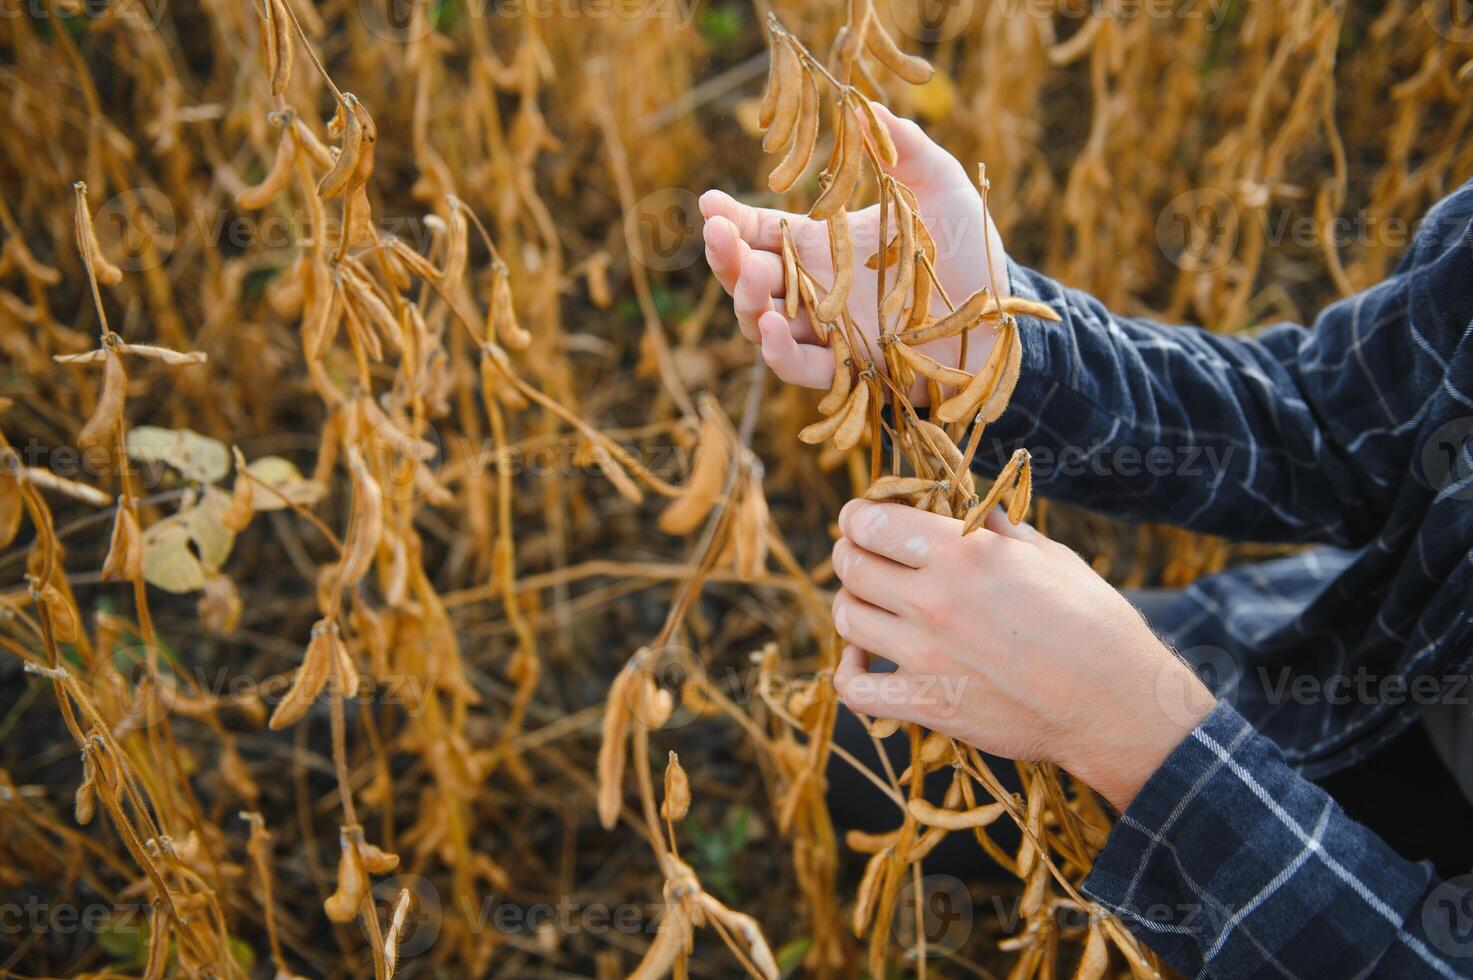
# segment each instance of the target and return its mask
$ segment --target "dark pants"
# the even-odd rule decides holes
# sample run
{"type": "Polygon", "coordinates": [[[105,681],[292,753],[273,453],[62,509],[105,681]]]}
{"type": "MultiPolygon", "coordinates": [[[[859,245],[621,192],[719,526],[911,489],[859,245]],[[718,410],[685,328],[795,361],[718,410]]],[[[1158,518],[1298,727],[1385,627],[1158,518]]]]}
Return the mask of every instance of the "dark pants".
{"type": "MultiPolygon", "coordinates": [[[[1423,726],[1417,722],[1358,764],[1317,781],[1349,816],[1368,827],[1404,858],[1416,861],[1430,860],[1444,879],[1473,870],[1473,808],[1433,748],[1423,726]]],[[[829,767],[829,800],[839,830],[889,831],[899,824],[897,807],[837,755],[829,767]]],[[[1000,871],[968,834],[952,834],[923,864],[927,873],[946,873],[967,879],[1000,875],[1000,871]]],[[[870,739],[854,715],[841,708],[835,740],[875,771],[883,773],[870,739]]],[[[1149,621],[1154,621],[1177,594],[1169,590],[1140,590],[1126,594],[1149,621]]],[[[909,745],[900,733],[882,742],[897,774],[908,765],[909,745]]],[[[1002,820],[989,829],[1005,852],[1017,849],[1019,832],[1002,820]]],[[[1015,765],[1011,761],[989,757],[993,770],[1011,791],[1019,788],[1015,765]]],[[[927,781],[927,797],[938,805],[952,774],[949,768],[932,774],[927,781]]]]}

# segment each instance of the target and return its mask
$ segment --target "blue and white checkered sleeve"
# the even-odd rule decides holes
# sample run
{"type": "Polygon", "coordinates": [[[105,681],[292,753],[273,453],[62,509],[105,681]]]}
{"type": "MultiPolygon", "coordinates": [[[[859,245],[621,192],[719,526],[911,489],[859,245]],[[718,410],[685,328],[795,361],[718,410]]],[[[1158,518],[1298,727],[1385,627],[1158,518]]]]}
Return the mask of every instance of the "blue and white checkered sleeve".
{"type": "Polygon", "coordinates": [[[1230,977],[1466,976],[1473,972],[1473,953],[1440,934],[1424,911],[1439,887],[1429,866],[1404,860],[1368,829],[1348,818],[1325,792],[1287,767],[1275,743],[1257,733],[1231,706],[1221,702],[1152,776],[1117,824],[1084,884],[1084,892],[1118,915],[1145,942],[1182,973],[1230,977]]]}
{"type": "Polygon", "coordinates": [[[1473,317],[1473,253],[1453,231],[1467,226],[1473,198],[1473,181],[1434,209],[1406,261],[1391,278],[1323,310],[1311,328],[1284,322],[1249,335],[1230,335],[1115,315],[1097,299],[1013,262],[1008,269],[1013,294],[1047,302],[1063,322],[1021,318],[1022,372],[1006,414],[986,431],[976,459],[980,471],[993,473],[1019,445],[1034,453],[1034,481],[1040,493],[1115,515],[1157,521],[1237,539],[1303,541],[1357,546],[1373,534],[1405,474],[1415,426],[1409,424],[1445,381],[1449,359],[1473,317]]]}

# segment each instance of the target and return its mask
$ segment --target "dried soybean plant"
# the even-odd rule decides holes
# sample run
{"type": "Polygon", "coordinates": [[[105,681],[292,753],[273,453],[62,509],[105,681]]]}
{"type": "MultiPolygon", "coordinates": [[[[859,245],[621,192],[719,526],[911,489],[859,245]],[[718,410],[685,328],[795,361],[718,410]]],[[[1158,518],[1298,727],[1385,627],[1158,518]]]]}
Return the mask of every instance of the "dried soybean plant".
{"type": "MultiPolygon", "coordinates": [[[[640,971],[854,974],[863,952],[924,973],[923,949],[887,938],[919,859],[949,833],[969,833],[1007,869],[1035,914],[995,952],[978,929],[964,955],[1023,975],[1067,966],[1074,938],[1046,913],[1067,905],[1107,821],[1048,767],[1023,766],[1023,794],[1009,797],[975,753],[912,731],[912,773],[872,772],[832,740],[836,645],[823,596],[824,509],[859,491],[978,519],[994,506],[1027,511],[1032,464],[1021,454],[984,493],[967,472],[976,432],[1005,405],[1019,338],[1046,311],[978,296],[944,296],[934,279],[935,246],[908,190],[884,174],[889,151],[869,100],[917,117],[960,158],[990,161],[989,208],[1018,256],[1128,312],[1192,319],[1226,331],[1309,310],[1384,273],[1402,247],[1389,232],[1473,172],[1467,33],[1418,0],[1369,7],[1294,0],[1194,6],[1204,16],[1140,17],[1106,6],[1083,18],[1051,5],[956,5],[938,25],[907,5],[779,3],[767,103],[740,94],[759,68],[766,9],[704,4],[694,26],[674,17],[517,16],[422,3],[386,20],[376,5],[266,0],[191,8],[44,2],[0,21],[0,80],[10,108],[0,144],[0,347],[6,355],[0,477],[0,687],[0,889],[58,906],[99,902],[114,912],[87,944],[42,931],[0,945],[0,972],[58,975],[377,975],[549,968],[614,976],[650,952],[640,971]],[[754,402],[747,346],[726,336],[700,265],[663,274],[641,266],[625,220],[646,192],[732,180],[743,137],[725,110],[775,153],[761,176],[782,202],[815,201],[839,279],[789,256],[789,301],[808,309],[842,368],[815,421],[807,396],[788,389],[754,402]],[[665,896],[661,928],[611,943],[590,931],[511,932],[487,926],[486,903],[562,895],[599,902],[665,896]],[[897,829],[838,839],[825,804],[825,772],[853,764],[897,807],[897,829]],[[858,331],[848,203],[879,206],[888,245],[872,257],[880,338],[858,331]],[[764,800],[763,843],[743,852],[737,890],[705,851],[713,813],[764,800]],[[647,749],[676,736],[695,799],[687,818],[673,768],[662,808],[647,749]],[[696,453],[682,487],[644,451],[673,445],[696,453]],[[995,357],[972,376],[949,351],[993,335],[995,357]],[[952,767],[941,806],[916,798],[919,773],[952,767]],[[867,865],[857,896],[838,889],[844,843],[867,865]],[[605,637],[635,632],[648,642],[617,672],[605,637]],[[732,658],[753,647],[751,693],[730,688],[732,658]],[[623,862],[617,833],[645,837],[655,860],[623,862]],[[1160,249],[1162,216],[1191,226],[1181,249],[1160,249]],[[993,833],[1013,821],[1025,828],[1022,853],[1005,853],[993,833]],[[1361,217],[1372,234],[1337,239],[1328,222],[1361,217]],[[823,60],[797,40],[828,35],[849,23],[823,60]],[[520,460],[544,449],[567,461],[532,473],[520,460]],[[677,583],[667,613],[644,589],[677,583]],[[930,67],[894,42],[923,37],[930,67]],[[933,410],[922,418],[908,398],[923,385],[933,410]],[[435,941],[398,948],[431,920],[435,941]]],[[[1035,503],[1032,513],[1119,583],[1183,583],[1248,550],[1035,503]]],[[[1123,961],[1148,972],[1116,921],[1096,917],[1077,953],[1084,976],[1123,961]]]]}
{"type": "MultiPolygon", "coordinates": [[[[790,147],[769,180],[774,190],[787,190],[806,166],[816,138],[817,80],[832,94],[836,124],[833,151],[808,216],[827,223],[834,274],[827,288],[804,266],[785,223],[781,242],[787,317],[803,309],[834,357],[834,385],[818,406],[824,417],[798,434],[807,444],[831,443],[841,453],[869,444],[869,499],[900,502],[961,519],[961,534],[976,532],[992,509],[1005,501],[1009,521],[1023,520],[1033,496],[1029,453],[1019,448],[982,496],[976,490],[970,467],[986,426],[1001,417],[1019,377],[1023,321],[1059,318],[1043,304],[1002,295],[992,281],[964,299],[948,297],[935,272],[936,249],[912,191],[886,171],[896,163],[895,147],[853,78],[874,82],[866,57],[909,83],[922,84],[931,77],[930,65],[899,50],[865,0],[856,0],[833,48],[831,72],[774,18],[769,20],[772,72],[757,120],[767,127],[764,149],[790,147]],[[877,253],[865,260],[876,272],[877,351],[851,317],[853,280],[854,254],[845,209],[861,182],[864,167],[877,187],[880,233],[877,253]],[[993,342],[987,360],[974,374],[965,370],[969,333],[990,330],[993,342]],[[960,337],[958,364],[950,367],[917,349],[926,343],[960,337]],[[908,395],[921,383],[935,411],[921,419],[908,395]]],[[[1108,937],[1138,974],[1153,975],[1155,962],[1121,926],[1076,890],[1108,830],[1108,820],[1087,790],[1077,784],[1068,789],[1053,766],[1021,763],[1022,797],[1004,791],[980,755],[940,735],[907,725],[912,763],[891,788],[907,794],[902,825],[889,835],[862,843],[871,854],[856,902],[852,927],[868,937],[870,974],[883,975],[889,952],[893,906],[907,878],[919,885],[919,862],[947,833],[971,830],[985,849],[1024,882],[1022,933],[1007,943],[1020,954],[1014,976],[1053,975],[1059,964],[1054,911],[1061,902],[1086,907],[1092,924],[1081,975],[1101,976],[1106,968],[1103,938],[1108,937]],[[1014,858],[1000,853],[983,828],[1006,813],[1022,830],[1022,846],[1014,858]],[[950,766],[954,772],[944,808],[933,807],[920,795],[926,773],[950,766]],[[977,785],[993,802],[978,806],[977,785]]],[[[868,726],[876,739],[894,736],[898,725],[877,720],[868,726]]],[[[989,182],[979,167],[978,185],[985,215],[989,182]]],[[[974,260],[993,269],[990,251],[974,260]]],[[[924,938],[916,962],[924,973],[924,938]]]]}

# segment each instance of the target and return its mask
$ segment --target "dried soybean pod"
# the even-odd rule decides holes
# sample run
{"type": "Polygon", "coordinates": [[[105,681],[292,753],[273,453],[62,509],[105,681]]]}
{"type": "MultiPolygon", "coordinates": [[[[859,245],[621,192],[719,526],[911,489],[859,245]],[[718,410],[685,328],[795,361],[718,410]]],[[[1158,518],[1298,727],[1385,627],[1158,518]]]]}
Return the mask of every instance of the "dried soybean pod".
{"type": "Polygon", "coordinates": [[[980,323],[986,312],[990,298],[989,290],[984,286],[975,292],[953,311],[928,325],[915,329],[909,329],[900,335],[902,341],[917,346],[937,340],[957,336],[980,323]]]}
{"type": "Polygon", "coordinates": [[[75,229],[79,249],[85,261],[99,282],[109,286],[118,284],[123,278],[122,270],[112,263],[103,253],[87,202],[87,189],[84,181],[76,181],[73,185],[76,200],[75,229]]]}
{"type": "Polygon", "coordinates": [[[788,222],[784,219],[781,223],[781,254],[783,269],[783,280],[785,292],[784,303],[784,314],[791,321],[797,314],[801,292],[795,247],[792,241],[788,222]]]}
{"type": "Polygon", "coordinates": [[[738,576],[742,581],[751,581],[760,576],[766,564],[768,549],[767,540],[769,517],[769,511],[762,484],[760,469],[752,469],[747,475],[745,491],[739,504],[735,529],[735,565],[738,576]]]}
{"type": "Polygon", "coordinates": [[[770,33],[768,46],[769,66],[764,94],[758,110],[758,124],[764,131],[771,126],[776,109],[780,90],[780,69],[782,57],[781,49],[784,43],[776,33],[770,33]]]}
{"type": "Polygon", "coordinates": [[[1016,480],[1014,491],[1007,510],[1007,515],[1010,522],[1016,525],[1024,519],[1031,504],[1032,497],[1031,457],[1024,448],[1024,455],[1016,480]]]}
{"type": "Polygon", "coordinates": [[[351,93],[344,93],[339,109],[343,119],[342,149],[332,167],[320,180],[318,186],[318,195],[325,199],[340,196],[348,189],[358,167],[363,149],[363,126],[356,108],[357,98],[351,93]]]}
{"type": "Polygon", "coordinates": [[[275,36],[275,44],[276,60],[271,72],[271,89],[274,96],[281,96],[289,85],[292,71],[294,54],[294,40],[291,14],[286,10],[284,0],[266,0],[267,8],[275,8],[274,15],[271,19],[271,27],[275,36]]]}
{"type": "Polygon", "coordinates": [[[1004,321],[1003,330],[1007,345],[1007,358],[1000,371],[996,385],[992,389],[981,409],[984,422],[990,423],[1001,417],[1009,402],[1020,376],[1022,347],[1021,338],[1015,319],[1008,315],[1004,321]]]}
{"type": "Polygon", "coordinates": [[[971,381],[973,376],[965,371],[944,365],[927,355],[915,350],[906,344],[898,341],[891,344],[890,348],[914,371],[923,376],[934,380],[941,384],[962,389],[971,381]]]}
{"type": "Polygon", "coordinates": [[[860,178],[862,158],[862,134],[853,108],[846,101],[838,123],[838,132],[836,136],[837,158],[831,181],[821,194],[810,210],[810,216],[816,220],[827,220],[840,210],[844,208],[860,178]]]}
{"type": "Polygon", "coordinates": [[[939,808],[922,798],[913,798],[908,801],[907,808],[911,816],[922,824],[953,830],[963,830],[989,826],[1006,813],[1006,807],[1001,803],[993,803],[962,810],[939,808]]]}
{"type": "Polygon", "coordinates": [[[850,365],[850,348],[842,329],[835,329],[831,335],[830,348],[834,361],[834,378],[830,390],[817,406],[819,412],[826,416],[838,413],[849,397],[853,381],[853,377],[850,365]]]}
{"type": "Polygon", "coordinates": [[[718,500],[725,484],[730,456],[726,445],[722,424],[713,416],[708,416],[702,423],[690,478],[680,495],[659,516],[659,528],[669,534],[687,534],[698,526],[718,500]]]}
{"type": "Polygon", "coordinates": [[[338,870],[336,890],[324,903],[324,909],[330,920],[337,923],[351,922],[369,891],[369,877],[352,831],[357,830],[361,835],[361,830],[355,827],[343,827],[340,836],[340,862],[338,870]]]}
{"type": "Polygon", "coordinates": [[[902,195],[894,194],[893,198],[895,206],[899,243],[895,266],[895,280],[884,296],[879,310],[882,320],[888,320],[900,312],[905,301],[912,295],[916,271],[915,224],[918,218],[902,195]]]}
{"type": "Polygon", "coordinates": [[[888,128],[879,118],[871,101],[861,96],[855,96],[865,116],[869,134],[877,156],[883,166],[894,167],[898,161],[898,154],[888,128]]]}
{"type": "Polygon", "coordinates": [[[923,438],[921,444],[945,462],[952,470],[960,469],[964,459],[962,451],[941,427],[925,419],[918,419],[918,426],[929,438],[923,438]]]}
{"type": "Polygon", "coordinates": [[[1001,311],[1016,316],[1028,316],[1051,322],[1061,322],[1061,316],[1045,303],[1014,296],[1010,296],[1003,299],[1001,303],[1001,311]]]}
{"type": "Polygon", "coordinates": [[[916,477],[884,476],[872,484],[865,492],[864,496],[866,500],[881,501],[912,496],[934,489],[935,481],[916,477]]]}
{"type": "Polygon", "coordinates": [[[493,342],[498,340],[510,349],[519,351],[526,350],[531,344],[532,336],[517,320],[508,271],[504,263],[498,260],[493,271],[492,299],[488,327],[488,336],[493,342]]]}
{"type": "Polygon", "coordinates": [[[839,450],[846,451],[854,447],[859,441],[868,422],[868,408],[870,397],[869,383],[863,380],[855,387],[841,421],[834,433],[834,445],[839,450]]]}
{"type": "Polygon", "coordinates": [[[328,630],[336,626],[325,619],[314,624],[311,637],[301,666],[287,691],[270,718],[269,728],[277,730],[292,724],[301,718],[320,693],[336,666],[333,662],[334,652],[328,630]]]}
{"type": "Polygon", "coordinates": [[[141,573],[143,553],[143,541],[137,518],[129,508],[120,502],[116,514],[108,551],[104,561],[101,576],[104,581],[136,581],[141,573]]]}
{"type": "Polygon", "coordinates": [[[664,797],[660,809],[661,816],[668,821],[677,822],[685,818],[689,811],[691,798],[688,776],[679,761],[677,754],[672,749],[669,753],[664,780],[664,797]]]}
{"type": "Polygon", "coordinates": [[[771,124],[764,135],[763,150],[771,154],[787,144],[792,135],[798,117],[802,83],[802,75],[806,73],[799,56],[790,43],[785,40],[779,44],[778,85],[777,101],[771,124]]]}
{"type": "Polygon", "coordinates": [[[769,188],[776,193],[786,193],[800,178],[810,163],[817,141],[820,107],[819,93],[811,72],[802,72],[802,82],[795,136],[784,158],[769,174],[769,188]]]}
{"type": "Polygon", "coordinates": [[[239,207],[250,209],[259,209],[266,206],[290,184],[294,171],[297,149],[297,143],[289,128],[283,130],[271,167],[260,182],[237,195],[236,202],[239,207]]]}
{"type": "Polygon", "coordinates": [[[105,360],[103,384],[94,412],[78,435],[78,446],[84,449],[109,445],[123,415],[126,393],[126,374],[119,354],[109,346],[104,346],[105,360]]]}
{"type": "Polygon", "coordinates": [[[851,829],[845,833],[845,845],[858,853],[872,854],[894,845],[900,836],[899,829],[881,833],[872,833],[856,829],[851,829]]]}
{"type": "Polygon", "coordinates": [[[942,403],[935,411],[935,417],[948,424],[972,418],[977,414],[983,403],[997,388],[1011,356],[1011,347],[1016,341],[1016,332],[1005,330],[996,340],[985,364],[956,396],[942,403]]]}
{"type": "Polygon", "coordinates": [[[803,442],[812,445],[822,444],[831,438],[845,420],[857,394],[857,390],[850,393],[839,410],[821,420],[806,427],[798,433],[798,438],[803,442]]]}
{"type": "Polygon", "coordinates": [[[804,306],[810,314],[811,324],[816,338],[822,345],[829,342],[830,325],[817,320],[813,315],[818,305],[816,290],[816,285],[811,275],[804,270],[799,269],[799,277],[800,295],[804,306]]]}
{"type": "Polygon", "coordinates": [[[851,924],[856,935],[862,936],[873,916],[875,901],[878,895],[882,873],[889,863],[894,847],[886,847],[874,853],[867,863],[857,890],[851,924]]]}
{"type": "Polygon", "coordinates": [[[878,718],[871,721],[868,726],[868,733],[873,737],[879,739],[885,739],[896,733],[899,728],[899,719],[887,718],[878,718]]]}
{"type": "Polygon", "coordinates": [[[354,448],[348,451],[353,492],[352,504],[343,557],[339,567],[340,580],[343,587],[350,587],[357,584],[367,572],[377,551],[383,532],[383,500],[382,489],[372,475],[358,450],[354,448]]]}
{"type": "Polygon", "coordinates": [[[853,281],[853,245],[850,235],[847,212],[841,208],[827,220],[827,231],[834,273],[833,283],[829,291],[814,311],[814,320],[827,323],[836,321],[845,307],[847,297],[853,281]]]}
{"type": "Polygon", "coordinates": [[[1108,947],[1105,937],[1098,925],[1092,922],[1090,926],[1077,969],[1073,976],[1073,980],[1098,980],[1105,975],[1109,963],[1108,947]]]}
{"type": "Polygon", "coordinates": [[[917,85],[930,81],[934,74],[934,67],[923,58],[907,54],[899,48],[891,35],[871,16],[865,39],[867,48],[877,61],[906,82],[917,85]]]}
{"type": "MultiPolygon", "coordinates": [[[[928,259],[924,264],[918,258],[909,312],[905,322],[901,328],[902,331],[911,331],[923,326],[930,311],[933,286],[933,273],[928,259]]],[[[924,228],[923,224],[917,221],[917,229],[924,228]]]]}
{"type": "Polygon", "coordinates": [[[85,745],[82,751],[83,779],[79,785],[74,797],[74,815],[77,823],[83,825],[89,824],[95,812],[95,798],[96,768],[89,750],[85,745]]]}
{"type": "Polygon", "coordinates": [[[616,825],[621,807],[623,774],[627,758],[627,737],[631,708],[630,704],[631,684],[636,675],[635,665],[644,649],[634,655],[612,682],[606,696],[605,711],[602,723],[602,735],[597,766],[598,786],[597,806],[601,824],[606,829],[612,829],[616,825]]]}

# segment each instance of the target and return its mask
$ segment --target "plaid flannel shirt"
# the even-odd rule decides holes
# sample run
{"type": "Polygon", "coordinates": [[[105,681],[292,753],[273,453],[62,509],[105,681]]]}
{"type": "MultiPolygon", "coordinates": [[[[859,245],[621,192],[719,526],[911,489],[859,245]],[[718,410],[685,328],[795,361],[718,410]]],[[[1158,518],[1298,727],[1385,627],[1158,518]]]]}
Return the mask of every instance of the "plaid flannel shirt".
{"type": "Polygon", "coordinates": [[[992,474],[1018,445],[1032,449],[1039,492],[1129,519],[1159,521],[1235,539],[1322,544],[1328,547],[1211,576],[1191,587],[1157,627],[1215,684],[1219,705],[1163,764],[1118,823],[1084,887],[1180,971],[1223,976],[1473,976],[1473,893],[1457,891],[1473,879],[1438,883],[1430,865],[1411,863],[1341,811],[1311,779],[1359,760],[1418,719],[1428,701],[1469,673],[1473,642],[1473,189],[1472,181],[1430,210],[1392,277],[1321,312],[1312,327],[1279,323],[1239,337],[1112,315],[1095,299],[1018,265],[1009,268],[1013,293],[1050,303],[1063,322],[1022,321],[1023,371],[1009,411],[984,438],[978,468],[992,474]]]}

